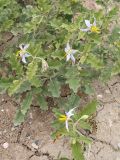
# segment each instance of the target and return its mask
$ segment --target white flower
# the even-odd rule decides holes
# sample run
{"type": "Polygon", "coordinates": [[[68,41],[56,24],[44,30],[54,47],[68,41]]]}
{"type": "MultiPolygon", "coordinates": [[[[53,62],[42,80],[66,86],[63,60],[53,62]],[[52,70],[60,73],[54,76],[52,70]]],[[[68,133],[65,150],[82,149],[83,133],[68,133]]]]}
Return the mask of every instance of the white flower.
{"type": "Polygon", "coordinates": [[[21,44],[19,45],[20,51],[18,51],[19,54],[21,58],[23,63],[28,63],[26,61],[26,57],[29,57],[30,55],[31,54],[27,52],[27,50],[29,46],[29,44],[21,44]]]}
{"type": "Polygon", "coordinates": [[[66,61],[69,61],[71,59],[73,63],[75,63],[75,59],[74,54],[79,50],[75,50],[71,48],[69,42],[68,42],[65,48],[66,56],[66,61]]]}
{"type": "Polygon", "coordinates": [[[65,114],[66,115],[61,115],[59,119],[61,121],[65,121],[65,125],[68,132],[69,132],[69,126],[68,121],[71,120],[71,116],[75,115],[74,114],[74,109],[76,108],[71,109],[68,113],[67,111],[65,114]]]}
{"type": "Polygon", "coordinates": [[[92,25],[90,22],[90,20],[85,20],[85,23],[87,27],[86,29],[80,29],[81,31],[86,32],[90,31],[96,33],[100,33],[100,29],[96,26],[96,19],[94,17],[94,21],[92,25]]]}

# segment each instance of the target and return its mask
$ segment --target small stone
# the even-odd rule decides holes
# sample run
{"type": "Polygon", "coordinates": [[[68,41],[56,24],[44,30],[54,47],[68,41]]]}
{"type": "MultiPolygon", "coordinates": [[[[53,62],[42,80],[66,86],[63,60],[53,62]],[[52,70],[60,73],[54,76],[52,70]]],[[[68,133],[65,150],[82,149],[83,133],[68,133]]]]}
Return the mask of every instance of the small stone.
{"type": "Polygon", "coordinates": [[[102,99],[104,97],[101,95],[97,95],[98,100],[99,99],[102,99]]]}
{"type": "Polygon", "coordinates": [[[33,116],[31,112],[30,114],[29,114],[31,119],[33,119],[33,116]]]}
{"type": "Polygon", "coordinates": [[[14,131],[16,129],[13,127],[12,126],[11,131],[14,131]]]}
{"type": "Polygon", "coordinates": [[[10,145],[6,142],[2,145],[4,149],[7,149],[9,146],[10,145]]]}
{"type": "Polygon", "coordinates": [[[4,109],[1,109],[1,112],[4,112],[4,109]]]}
{"type": "Polygon", "coordinates": [[[120,143],[118,143],[118,147],[120,150],[120,143]]]}
{"type": "Polygon", "coordinates": [[[2,102],[4,102],[4,100],[6,99],[2,98],[2,102]]]}
{"type": "Polygon", "coordinates": [[[34,143],[32,143],[32,147],[35,149],[38,149],[39,148],[38,145],[37,145],[34,143]]]}

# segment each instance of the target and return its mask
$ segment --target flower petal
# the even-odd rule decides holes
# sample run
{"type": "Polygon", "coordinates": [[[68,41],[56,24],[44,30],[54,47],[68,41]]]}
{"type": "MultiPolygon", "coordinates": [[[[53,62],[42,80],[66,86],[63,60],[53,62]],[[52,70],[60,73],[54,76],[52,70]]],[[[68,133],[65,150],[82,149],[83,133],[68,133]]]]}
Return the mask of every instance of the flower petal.
{"type": "Polygon", "coordinates": [[[66,120],[65,123],[66,128],[69,133],[69,131],[68,120],[66,120]]]}
{"type": "Polygon", "coordinates": [[[24,50],[28,49],[29,45],[30,44],[25,44],[24,46],[24,50]]]}
{"type": "Polygon", "coordinates": [[[22,61],[23,63],[27,63],[25,57],[25,55],[22,56],[22,61]]]}
{"type": "Polygon", "coordinates": [[[71,49],[70,46],[69,42],[68,42],[65,48],[65,51],[66,53],[71,49]]]}
{"type": "Polygon", "coordinates": [[[70,56],[70,57],[73,63],[75,64],[75,59],[72,53],[70,56]]]}
{"type": "Polygon", "coordinates": [[[70,109],[68,113],[67,111],[66,114],[68,118],[68,119],[75,114],[73,113],[76,107],[72,108],[71,111],[70,109]]]}
{"type": "Polygon", "coordinates": [[[85,22],[86,26],[90,28],[91,26],[90,20],[85,20],[85,22]]]}
{"type": "Polygon", "coordinates": [[[71,54],[67,54],[66,57],[66,61],[69,61],[71,57],[71,54]]]}
{"type": "Polygon", "coordinates": [[[79,51],[77,50],[72,49],[72,53],[73,55],[77,52],[79,51]]]}
{"type": "Polygon", "coordinates": [[[90,29],[91,28],[88,28],[84,29],[79,29],[84,32],[88,32],[90,29]]]}
{"type": "Polygon", "coordinates": [[[32,56],[28,53],[25,53],[24,56],[27,57],[32,56]]]}
{"type": "Polygon", "coordinates": [[[93,26],[96,26],[96,18],[94,18],[93,26]]]}
{"type": "Polygon", "coordinates": [[[20,44],[19,47],[22,51],[24,48],[24,44],[20,44]]]}

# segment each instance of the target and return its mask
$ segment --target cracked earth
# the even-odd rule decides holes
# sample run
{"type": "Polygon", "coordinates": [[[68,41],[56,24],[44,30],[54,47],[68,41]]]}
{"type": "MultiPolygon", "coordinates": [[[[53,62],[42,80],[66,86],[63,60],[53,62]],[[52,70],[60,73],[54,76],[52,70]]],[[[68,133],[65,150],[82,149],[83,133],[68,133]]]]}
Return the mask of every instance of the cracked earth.
{"type": "MultiPolygon", "coordinates": [[[[59,157],[66,157],[70,160],[72,160],[71,152],[70,147],[67,139],[60,139],[55,142],[51,139],[50,134],[52,131],[50,122],[51,123],[53,119],[53,114],[49,111],[45,112],[41,112],[38,107],[31,107],[31,109],[26,120],[22,125],[18,127],[14,127],[13,120],[17,106],[11,99],[11,98],[6,95],[1,95],[0,98],[0,160],[59,160],[59,157]]],[[[86,160],[120,160],[120,77],[114,77],[105,85],[97,81],[94,81],[93,86],[94,87],[96,96],[99,102],[99,105],[95,120],[97,124],[97,129],[96,133],[91,135],[94,139],[92,144],[87,147],[85,154],[86,160]]]]}

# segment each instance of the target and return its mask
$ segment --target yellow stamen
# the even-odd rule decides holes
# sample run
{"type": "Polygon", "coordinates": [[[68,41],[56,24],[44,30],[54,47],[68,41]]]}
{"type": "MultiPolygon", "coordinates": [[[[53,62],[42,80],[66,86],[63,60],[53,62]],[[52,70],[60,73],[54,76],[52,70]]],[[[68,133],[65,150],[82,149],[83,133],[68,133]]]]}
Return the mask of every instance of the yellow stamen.
{"type": "Polygon", "coordinates": [[[69,54],[71,54],[71,50],[72,52],[71,48],[66,54],[65,52],[65,57],[69,54]]]}
{"type": "Polygon", "coordinates": [[[16,57],[17,57],[21,56],[20,55],[21,50],[19,50],[18,52],[17,50],[16,57]]]}
{"type": "Polygon", "coordinates": [[[67,116],[65,115],[61,115],[59,119],[59,121],[66,121],[67,120],[67,116]]]}
{"type": "Polygon", "coordinates": [[[100,33],[100,29],[99,28],[95,26],[91,26],[91,32],[98,33],[100,33]]]}

